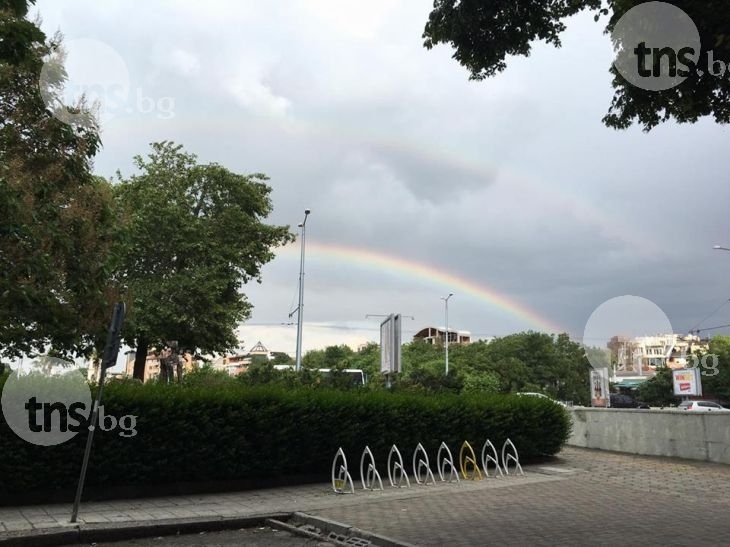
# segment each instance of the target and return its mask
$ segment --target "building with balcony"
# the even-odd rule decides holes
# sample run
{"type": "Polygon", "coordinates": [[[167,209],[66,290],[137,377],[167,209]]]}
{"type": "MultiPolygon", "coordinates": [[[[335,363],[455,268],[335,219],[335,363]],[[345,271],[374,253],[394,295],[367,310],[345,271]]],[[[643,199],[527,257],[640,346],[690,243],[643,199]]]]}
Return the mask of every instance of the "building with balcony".
{"type": "MultiPolygon", "coordinates": [[[[413,336],[413,340],[416,341],[421,340],[431,344],[444,344],[446,339],[447,332],[445,328],[435,327],[425,327],[419,331],[413,336]]],[[[469,344],[471,341],[471,333],[468,331],[455,330],[450,328],[448,330],[448,344],[469,344]]]]}

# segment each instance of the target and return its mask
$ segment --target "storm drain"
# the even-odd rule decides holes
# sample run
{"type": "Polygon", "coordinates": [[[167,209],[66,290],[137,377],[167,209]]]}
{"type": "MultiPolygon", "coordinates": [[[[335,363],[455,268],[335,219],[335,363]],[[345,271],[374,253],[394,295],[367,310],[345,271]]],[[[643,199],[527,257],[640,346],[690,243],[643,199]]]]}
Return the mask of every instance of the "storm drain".
{"type": "Polygon", "coordinates": [[[282,520],[274,519],[267,519],[267,523],[274,528],[289,531],[296,534],[318,540],[330,545],[353,547],[415,547],[410,544],[366,531],[341,523],[332,520],[303,513],[295,513],[282,520]]]}
{"type": "Polygon", "coordinates": [[[363,538],[338,534],[334,532],[330,532],[327,537],[327,541],[335,542],[337,544],[349,546],[360,547],[368,547],[372,545],[371,541],[363,538]]]}

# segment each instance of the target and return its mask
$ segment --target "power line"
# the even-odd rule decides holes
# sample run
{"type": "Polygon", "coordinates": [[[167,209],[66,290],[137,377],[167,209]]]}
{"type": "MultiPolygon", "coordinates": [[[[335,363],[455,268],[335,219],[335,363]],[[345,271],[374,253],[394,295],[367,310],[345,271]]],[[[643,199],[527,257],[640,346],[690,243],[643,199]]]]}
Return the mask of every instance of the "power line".
{"type": "Polygon", "coordinates": [[[722,325],[713,327],[709,327],[701,329],[696,329],[690,332],[700,333],[698,332],[700,332],[712,330],[716,330],[718,329],[730,327],[730,324],[724,324],[726,325],[722,325]]]}
{"type": "MultiPolygon", "coordinates": [[[[727,299],[721,303],[715,310],[706,317],[700,321],[695,325],[688,331],[690,333],[701,330],[712,330],[710,329],[696,329],[708,319],[713,316],[723,307],[730,301],[730,299],[727,299]]],[[[718,327],[721,328],[723,327],[718,327]]]]}

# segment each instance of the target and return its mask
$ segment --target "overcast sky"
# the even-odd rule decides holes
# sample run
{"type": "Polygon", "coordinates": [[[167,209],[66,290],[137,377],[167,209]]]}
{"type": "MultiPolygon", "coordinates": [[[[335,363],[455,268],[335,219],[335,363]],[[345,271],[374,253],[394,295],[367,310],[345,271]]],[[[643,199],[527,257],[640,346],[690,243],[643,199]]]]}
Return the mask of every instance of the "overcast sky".
{"type": "MultiPolygon", "coordinates": [[[[364,315],[397,312],[416,318],[404,320],[404,340],[423,326],[445,324],[443,297],[450,293],[449,326],[483,337],[527,330],[563,329],[579,340],[591,313],[606,300],[626,294],[650,299],[666,313],[675,332],[687,332],[730,297],[730,254],[711,250],[714,244],[729,244],[727,161],[728,129],[706,121],[693,125],[666,124],[645,135],[637,128],[619,132],[600,124],[612,97],[609,69],[613,56],[610,40],[590,15],[570,18],[561,49],[537,44],[530,58],[510,58],[506,72],[485,82],[470,82],[447,46],[425,51],[421,36],[431,5],[428,0],[156,1],[39,0],[37,5],[46,33],[63,32],[68,51],[69,96],[81,90],[102,100],[103,148],[94,165],[100,175],[131,174],[133,155],[146,153],[150,142],[164,139],[179,142],[205,162],[216,162],[240,173],[264,172],[272,178],[274,212],[269,221],[296,227],[308,207],[303,345],[305,350],[335,343],[356,344],[378,338],[378,320],[364,315]]],[[[299,242],[264,267],[261,284],[249,285],[245,291],[255,307],[250,321],[240,329],[244,349],[260,341],[271,350],[294,353],[295,325],[282,325],[296,304],[299,242]]],[[[730,324],[729,305],[701,325],[730,324]]]]}

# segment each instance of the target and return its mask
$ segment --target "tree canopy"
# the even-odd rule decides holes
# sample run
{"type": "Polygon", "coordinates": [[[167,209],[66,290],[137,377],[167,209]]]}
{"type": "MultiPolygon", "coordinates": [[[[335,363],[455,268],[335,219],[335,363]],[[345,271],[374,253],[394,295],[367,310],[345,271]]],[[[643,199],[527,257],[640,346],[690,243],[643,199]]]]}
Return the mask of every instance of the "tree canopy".
{"type": "Polygon", "coordinates": [[[235,330],[239,323],[249,317],[251,307],[241,289],[246,282],[260,279],[261,266],[274,258],[273,248],[292,240],[288,226],[273,226],[262,222],[272,210],[266,176],[261,174],[245,175],[236,174],[217,164],[199,164],[195,155],[185,152],[181,146],[170,142],[152,143],[152,152],[145,158],[138,156],[134,160],[139,173],[125,179],[119,174],[120,182],[115,187],[119,210],[125,224],[125,236],[121,238],[119,284],[130,309],[125,332],[127,343],[137,346],[136,377],[140,375],[149,346],[160,347],[175,339],[181,349],[206,352],[222,352],[238,345],[235,330]]]}
{"type": "Polygon", "coordinates": [[[726,403],[730,403],[730,336],[722,335],[716,335],[710,341],[709,346],[709,350],[706,356],[701,356],[706,359],[705,363],[700,365],[702,378],[703,392],[711,395],[715,398],[726,403]]]}
{"type": "MultiPolygon", "coordinates": [[[[529,56],[534,43],[539,40],[560,48],[560,35],[565,31],[567,18],[583,11],[595,12],[595,21],[607,15],[604,32],[610,33],[620,18],[643,0],[517,0],[507,2],[492,0],[436,0],[423,33],[424,45],[428,50],[439,44],[450,44],[454,49],[453,58],[468,70],[472,80],[482,80],[506,70],[508,56],[529,56]]],[[[602,123],[620,130],[638,123],[646,132],[671,118],[680,123],[692,123],[705,116],[712,116],[716,122],[724,124],[730,122],[730,81],[726,73],[718,78],[719,62],[726,68],[730,59],[730,13],[725,2],[717,0],[676,0],[671,2],[689,15],[698,29],[702,45],[697,66],[680,85],[661,91],[649,91],[633,85],[621,76],[614,66],[607,67],[613,76],[614,97],[602,123]],[[708,65],[708,54],[711,50],[715,68],[708,65]]]]}
{"type": "Polygon", "coordinates": [[[250,305],[241,291],[245,283],[260,277],[261,266],[274,257],[272,249],[293,239],[287,227],[267,225],[264,221],[272,209],[266,175],[238,175],[217,164],[198,164],[196,157],[170,142],[155,143],[148,158],[134,158],[140,173],[113,183],[93,175],[93,159],[101,145],[97,120],[83,97],[75,104],[64,104],[63,89],[68,78],[60,34],[49,40],[36,23],[27,18],[32,0],[0,0],[0,358],[51,352],[61,355],[88,355],[103,345],[113,302],[122,297],[128,304],[125,339],[143,351],[137,353],[144,365],[148,345],[160,346],[175,339],[183,349],[220,352],[238,345],[234,328],[250,314],[250,305]]]}
{"type": "Polygon", "coordinates": [[[15,357],[25,353],[42,352],[50,343],[57,352],[86,353],[103,338],[103,323],[108,321],[108,282],[111,233],[113,229],[112,195],[108,183],[92,175],[92,159],[100,145],[98,130],[90,113],[84,111],[82,104],[69,107],[79,113],[78,123],[62,123],[41,96],[41,83],[47,98],[57,95],[67,76],[61,64],[57,66],[51,77],[41,78],[46,59],[59,44],[60,37],[48,40],[37,24],[26,19],[29,1],[0,1],[0,356],[15,357]]]}
{"type": "MultiPolygon", "coordinates": [[[[433,392],[437,391],[499,393],[530,391],[542,392],[557,399],[587,404],[589,400],[588,379],[590,367],[581,345],[570,340],[566,333],[556,336],[534,332],[523,332],[487,341],[478,341],[465,345],[451,345],[449,349],[449,376],[445,378],[444,346],[415,341],[402,345],[403,372],[398,375],[396,388],[433,392]]],[[[370,343],[356,351],[344,346],[334,346],[308,352],[303,356],[303,366],[307,368],[350,368],[361,369],[368,375],[370,385],[380,386],[385,382],[380,372],[380,350],[378,344],[370,343]]]]}

